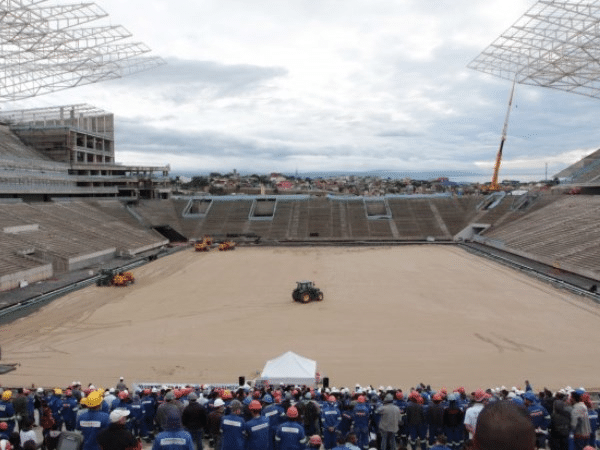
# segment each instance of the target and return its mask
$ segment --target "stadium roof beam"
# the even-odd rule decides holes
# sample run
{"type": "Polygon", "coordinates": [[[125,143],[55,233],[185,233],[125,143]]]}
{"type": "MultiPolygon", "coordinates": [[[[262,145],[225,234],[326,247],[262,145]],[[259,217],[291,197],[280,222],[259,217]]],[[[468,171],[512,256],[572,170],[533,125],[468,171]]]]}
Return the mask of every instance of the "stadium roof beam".
{"type": "Polygon", "coordinates": [[[567,1],[539,0],[530,9],[467,66],[470,68],[519,83],[545,87],[600,98],[600,0],[581,0],[567,1]]]}
{"type": "Polygon", "coordinates": [[[144,56],[150,49],[142,43],[126,41],[132,35],[122,26],[103,26],[87,27],[81,26],[108,16],[106,12],[94,3],[85,3],[69,5],[37,6],[46,0],[0,0],[0,102],[17,100],[91,83],[118,78],[150,69],[165,63],[160,57],[144,56]]]}

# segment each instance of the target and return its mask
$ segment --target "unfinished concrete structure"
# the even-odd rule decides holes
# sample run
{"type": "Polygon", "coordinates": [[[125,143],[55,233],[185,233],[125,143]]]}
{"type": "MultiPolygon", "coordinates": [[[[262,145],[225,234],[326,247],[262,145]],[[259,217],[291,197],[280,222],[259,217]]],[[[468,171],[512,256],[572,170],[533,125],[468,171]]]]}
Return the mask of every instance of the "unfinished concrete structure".
{"type": "Polygon", "coordinates": [[[47,200],[53,197],[113,197],[135,199],[168,198],[171,192],[168,180],[169,166],[128,166],[117,163],[115,155],[114,120],[113,114],[88,105],[72,105],[66,106],[2,112],[0,119],[0,198],[23,198],[29,200],[47,200]]]}

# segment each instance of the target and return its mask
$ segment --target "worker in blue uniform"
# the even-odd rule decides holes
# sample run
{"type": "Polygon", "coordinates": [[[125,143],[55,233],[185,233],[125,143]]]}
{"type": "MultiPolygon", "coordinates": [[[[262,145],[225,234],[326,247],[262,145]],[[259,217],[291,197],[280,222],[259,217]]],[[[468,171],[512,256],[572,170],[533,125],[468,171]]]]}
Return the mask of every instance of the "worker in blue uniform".
{"type": "Polygon", "coordinates": [[[240,401],[236,400],[232,400],[229,405],[230,412],[231,413],[222,417],[221,422],[222,450],[245,450],[246,440],[244,431],[245,425],[245,421],[241,415],[242,411],[242,405],[240,401]]]}
{"type": "Polygon", "coordinates": [[[193,442],[190,433],[182,429],[180,413],[179,415],[176,410],[168,410],[164,422],[164,430],[157,435],[152,446],[152,450],[195,450],[193,442]]]}
{"type": "Polygon", "coordinates": [[[337,399],[332,395],[328,397],[327,402],[324,402],[321,409],[321,427],[323,434],[323,445],[326,450],[332,449],[336,444],[338,433],[338,428],[342,420],[342,416],[337,404],[337,399]]]}
{"type": "Polygon", "coordinates": [[[297,409],[295,406],[291,406],[287,409],[286,414],[288,420],[280,425],[277,430],[275,436],[276,450],[305,450],[307,441],[308,440],[305,433],[304,427],[298,422],[299,418],[299,414],[297,409]]]}
{"type": "Polygon", "coordinates": [[[531,391],[527,391],[523,396],[525,406],[534,425],[536,433],[536,444],[537,448],[546,448],[546,442],[548,434],[548,428],[551,418],[547,410],[539,403],[535,394],[531,391]]]}
{"type": "Polygon", "coordinates": [[[76,424],[76,420],[77,414],[79,410],[79,403],[73,396],[71,390],[66,390],[65,396],[62,401],[61,415],[64,421],[65,427],[67,431],[74,431],[76,424]]]}
{"type": "Polygon", "coordinates": [[[245,423],[245,430],[247,441],[246,450],[272,450],[272,440],[270,434],[270,428],[269,419],[266,417],[261,415],[262,406],[258,400],[252,400],[248,406],[248,407],[253,417],[245,423]]]}
{"type": "Polygon", "coordinates": [[[368,449],[369,441],[369,430],[370,410],[369,406],[365,403],[366,399],[363,395],[359,396],[355,405],[352,411],[352,431],[354,432],[357,438],[357,444],[360,449],[368,449]]]}
{"type": "Polygon", "coordinates": [[[96,440],[99,432],[108,427],[110,423],[109,414],[100,410],[103,399],[102,394],[98,391],[93,391],[86,397],[81,400],[81,403],[88,407],[87,411],[83,412],[77,419],[76,429],[82,432],[83,438],[82,450],[100,450],[96,440]]]}

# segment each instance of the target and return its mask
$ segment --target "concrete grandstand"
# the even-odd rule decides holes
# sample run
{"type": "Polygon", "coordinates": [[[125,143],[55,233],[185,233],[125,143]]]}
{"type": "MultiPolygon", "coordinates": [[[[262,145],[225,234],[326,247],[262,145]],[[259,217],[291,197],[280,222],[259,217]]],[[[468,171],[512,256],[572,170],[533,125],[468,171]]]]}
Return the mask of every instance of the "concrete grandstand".
{"type": "MultiPolygon", "coordinates": [[[[558,191],[532,192],[516,196],[497,193],[490,196],[414,195],[388,195],[377,197],[328,195],[250,195],[171,197],[167,176],[169,167],[145,167],[123,166],[115,162],[113,115],[86,105],[3,113],[0,131],[0,261],[2,265],[0,290],[8,290],[26,284],[83,269],[96,270],[116,258],[131,258],[155,252],[173,242],[196,241],[206,235],[253,245],[322,245],[436,243],[475,242],[488,248],[501,250],[555,269],[581,275],[593,282],[600,279],[598,246],[600,233],[593,223],[599,206],[594,196],[564,197],[558,191]]],[[[592,155],[571,169],[571,180],[587,177],[597,169],[596,159],[592,155]]]]}

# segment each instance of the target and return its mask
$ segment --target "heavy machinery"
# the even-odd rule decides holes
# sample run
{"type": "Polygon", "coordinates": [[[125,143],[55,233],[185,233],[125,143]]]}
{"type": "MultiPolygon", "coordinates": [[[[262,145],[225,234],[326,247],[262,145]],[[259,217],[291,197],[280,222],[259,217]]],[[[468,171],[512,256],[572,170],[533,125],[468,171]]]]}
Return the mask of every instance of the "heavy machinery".
{"type": "Polygon", "coordinates": [[[212,237],[208,236],[204,236],[202,241],[195,244],[195,251],[205,252],[209,251],[212,244],[213,244],[213,240],[212,237]]]}
{"type": "Polygon", "coordinates": [[[297,281],[297,287],[293,290],[292,295],[293,300],[303,303],[307,303],[311,301],[321,301],[324,299],[324,295],[322,291],[314,286],[313,281],[297,281]]]}
{"type": "Polygon", "coordinates": [[[507,136],[508,124],[513,100],[516,81],[516,76],[515,78],[512,87],[509,99],[508,106],[506,114],[501,138],[501,142],[497,154],[495,162],[494,169],[491,182],[485,193],[490,193],[500,191],[501,187],[498,182],[498,177],[501,163],[504,144],[506,140],[507,136]]]}
{"type": "Polygon", "coordinates": [[[97,286],[116,286],[123,287],[135,283],[135,278],[131,272],[124,272],[118,271],[114,269],[101,269],[99,278],[96,283],[97,286]]]}
{"type": "Polygon", "coordinates": [[[225,242],[221,242],[218,247],[219,250],[222,251],[234,250],[236,246],[236,243],[232,241],[223,241],[225,242]]]}

